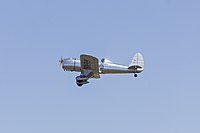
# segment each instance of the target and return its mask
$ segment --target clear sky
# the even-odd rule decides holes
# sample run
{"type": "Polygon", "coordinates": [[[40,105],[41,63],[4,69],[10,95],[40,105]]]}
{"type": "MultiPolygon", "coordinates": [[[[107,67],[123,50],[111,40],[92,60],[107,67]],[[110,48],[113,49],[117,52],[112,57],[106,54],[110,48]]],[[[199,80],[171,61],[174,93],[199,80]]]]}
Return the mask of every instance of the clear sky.
{"type": "Polygon", "coordinates": [[[0,132],[3,133],[200,133],[200,128],[200,51],[200,2],[195,0],[98,0],[27,0],[0,0],[0,132]],[[134,53],[139,52],[143,53],[145,61],[145,71],[136,78],[131,75],[102,75],[101,79],[97,80],[90,80],[90,84],[85,85],[81,88],[77,87],[75,83],[75,78],[79,73],[64,72],[59,66],[58,61],[61,55],[64,57],[75,57],[79,58],[79,55],[85,53],[94,55],[100,59],[105,57],[115,62],[128,65],[131,61],[134,53]]]}

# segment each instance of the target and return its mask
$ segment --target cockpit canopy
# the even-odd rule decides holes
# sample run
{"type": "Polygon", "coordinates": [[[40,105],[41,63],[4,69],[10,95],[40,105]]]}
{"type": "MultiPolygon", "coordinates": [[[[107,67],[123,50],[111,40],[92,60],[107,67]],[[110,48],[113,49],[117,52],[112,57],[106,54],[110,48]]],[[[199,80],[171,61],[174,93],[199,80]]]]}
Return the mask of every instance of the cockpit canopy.
{"type": "Polygon", "coordinates": [[[107,59],[103,58],[101,60],[102,63],[111,63],[111,61],[107,59]]]}

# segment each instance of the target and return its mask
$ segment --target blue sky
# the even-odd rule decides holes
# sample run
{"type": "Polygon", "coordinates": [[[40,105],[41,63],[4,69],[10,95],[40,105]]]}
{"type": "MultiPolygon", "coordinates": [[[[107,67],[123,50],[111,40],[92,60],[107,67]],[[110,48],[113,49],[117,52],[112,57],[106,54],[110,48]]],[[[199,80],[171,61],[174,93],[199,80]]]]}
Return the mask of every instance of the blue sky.
{"type": "Polygon", "coordinates": [[[199,83],[200,67],[199,57],[200,41],[200,2],[196,0],[142,0],[138,1],[130,0],[116,1],[118,0],[84,1],[76,0],[72,1],[60,0],[55,1],[51,0],[5,0],[7,1],[0,1],[0,105],[0,132],[5,133],[56,133],[123,133],[121,132],[131,133],[135,132],[140,133],[199,133],[200,129],[199,125],[200,121],[200,87],[199,83]],[[75,83],[75,77],[80,73],[75,73],[65,72],[60,69],[58,61],[61,55],[64,57],[79,57],[79,55],[85,53],[94,55],[100,59],[105,57],[115,62],[123,64],[129,64],[134,54],[139,51],[143,53],[145,61],[145,71],[136,79],[131,75],[102,75],[101,80],[90,80],[90,84],[78,88],[75,83]]]}

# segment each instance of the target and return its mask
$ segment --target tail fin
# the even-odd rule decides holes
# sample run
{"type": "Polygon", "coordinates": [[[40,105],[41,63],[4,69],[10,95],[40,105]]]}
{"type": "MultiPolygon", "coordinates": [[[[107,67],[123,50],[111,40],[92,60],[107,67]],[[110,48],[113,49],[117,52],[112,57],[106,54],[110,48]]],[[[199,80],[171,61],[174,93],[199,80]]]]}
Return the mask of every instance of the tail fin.
{"type": "Polygon", "coordinates": [[[135,69],[140,68],[144,69],[144,61],[143,57],[141,53],[136,53],[134,56],[132,61],[131,64],[130,64],[128,69],[135,69]]]}

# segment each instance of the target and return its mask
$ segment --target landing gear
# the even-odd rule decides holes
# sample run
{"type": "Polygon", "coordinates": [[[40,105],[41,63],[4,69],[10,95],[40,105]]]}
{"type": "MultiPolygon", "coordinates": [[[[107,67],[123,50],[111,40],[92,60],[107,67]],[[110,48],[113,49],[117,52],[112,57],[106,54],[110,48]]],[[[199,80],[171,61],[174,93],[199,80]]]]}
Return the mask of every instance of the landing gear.
{"type": "Polygon", "coordinates": [[[134,77],[137,77],[139,75],[135,74],[134,73],[134,77]]]}
{"type": "Polygon", "coordinates": [[[81,86],[90,82],[86,81],[89,79],[85,76],[79,75],[81,76],[77,76],[76,78],[76,82],[77,86],[81,87],[81,86]]]}
{"type": "Polygon", "coordinates": [[[77,83],[77,84],[80,88],[83,84],[81,84],[77,83]]]}

